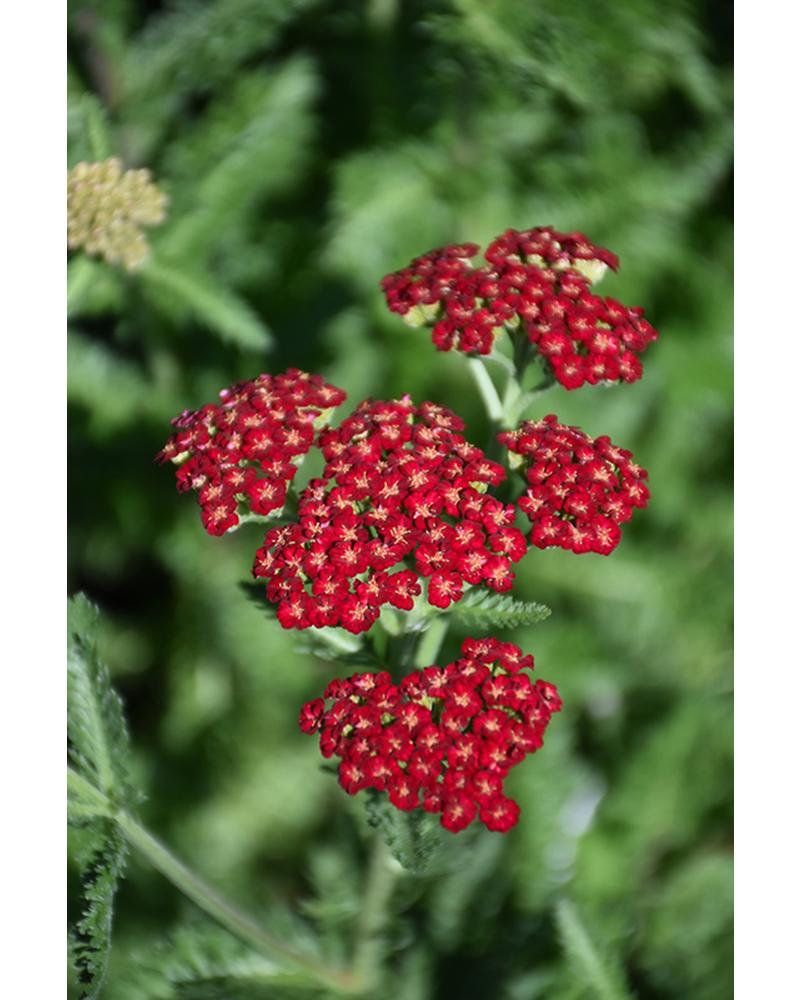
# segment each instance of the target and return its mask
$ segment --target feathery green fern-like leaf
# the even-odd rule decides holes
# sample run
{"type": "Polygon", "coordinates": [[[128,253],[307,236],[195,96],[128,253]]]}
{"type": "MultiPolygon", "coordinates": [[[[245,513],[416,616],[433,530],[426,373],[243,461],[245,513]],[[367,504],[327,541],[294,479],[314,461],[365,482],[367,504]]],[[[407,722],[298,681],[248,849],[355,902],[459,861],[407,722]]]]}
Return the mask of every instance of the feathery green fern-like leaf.
{"type": "Polygon", "coordinates": [[[461,601],[451,606],[449,613],[462,624],[471,627],[515,628],[534,624],[542,621],[550,615],[550,610],[546,605],[518,600],[509,595],[486,591],[473,590],[468,592],[461,601]]]}
{"type": "Polygon", "coordinates": [[[77,774],[111,802],[121,805],[135,804],[137,797],[129,778],[127,763],[129,751],[129,740],[120,698],[111,686],[107,669],[100,662],[95,643],[94,634],[98,610],[80,593],[68,603],[68,741],[70,761],[77,774]]]}
{"type": "Polygon", "coordinates": [[[249,948],[224,929],[210,923],[191,921],[178,926],[166,940],[161,940],[152,947],[135,952],[129,960],[129,966],[118,986],[119,1000],[278,1000],[284,996],[297,1000],[304,997],[319,996],[319,992],[302,973],[292,972],[249,948]]]}
{"type": "Polygon", "coordinates": [[[205,257],[258,216],[264,199],[295,183],[310,153],[313,124],[312,105],[318,87],[312,65],[305,58],[295,58],[275,72],[245,76],[231,93],[225,93],[209,111],[185,143],[172,149],[173,209],[175,221],[160,234],[157,246],[165,258],[181,261],[205,257]]]}
{"type": "Polygon", "coordinates": [[[161,306],[179,316],[191,315],[225,341],[249,350],[266,350],[271,346],[272,336],[266,326],[246,302],[204,274],[191,272],[172,264],[166,265],[151,258],[141,271],[142,279],[156,295],[161,306]]]}
{"type": "Polygon", "coordinates": [[[299,633],[294,643],[296,651],[330,662],[335,662],[356,667],[378,667],[378,661],[372,649],[362,641],[361,637],[356,637],[339,628],[325,628],[323,629],[309,629],[299,633]]]}
{"type": "Polygon", "coordinates": [[[157,105],[149,109],[152,116],[179,108],[185,94],[194,90],[207,91],[223,83],[240,71],[241,64],[255,53],[266,50],[276,41],[283,26],[319,0],[272,0],[268,3],[258,0],[208,0],[199,4],[173,0],[160,15],[152,20],[130,48],[128,83],[131,95],[138,101],[153,100],[157,105]]]}
{"type": "Polygon", "coordinates": [[[419,810],[404,812],[392,805],[387,795],[370,789],[365,799],[365,805],[368,822],[384,840],[394,858],[408,871],[419,876],[439,876],[462,866],[465,853],[473,848],[477,840],[487,834],[475,823],[457,838],[442,827],[438,816],[419,810]]]}
{"type": "Polygon", "coordinates": [[[586,925],[574,904],[562,899],[556,907],[556,920],[559,934],[572,975],[597,1000],[631,1000],[632,995],[626,985],[620,963],[607,947],[599,945],[592,937],[586,925]]]}
{"type": "Polygon", "coordinates": [[[99,996],[106,976],[111,940],[114,898],[118,882],[124,871],[127,855],[127,846],[113,820],[95,816],[82,829],[83,842],[75,857],[81,880],[80,893],[81,915],[70,930],[69,943],[69,955],[82,1000],[92,1000],[99,996]]]}
{"type": "Polygon", "coordinates": [[[97,161],[105,159],[114,153],[114,146],[107,116],[104,108],[97,96],[86,93],[70,102],[68,110],[68,162],[71,167],[81,161],[97,161]]]}
{"type": "Polygon", "coordinates": [[[114,805],[133,805],[137,797],[129,778],[127,766],[129,742],[120,699],[111,687],[107,671],[100,661],[94,639],[98,610],[82,595],[77,595],[68,604],[68,754],[70,763],[69,804],[70,821],[78,828],[79,846],[74,858],[80,877],[79,903],[81,915],[70,930],[70,955],[81,998],[92,1000],[99,995],[106,973],[110,945],[114,895],[125,865],[126,845],[114,821],[105,812],[114,805]]]}

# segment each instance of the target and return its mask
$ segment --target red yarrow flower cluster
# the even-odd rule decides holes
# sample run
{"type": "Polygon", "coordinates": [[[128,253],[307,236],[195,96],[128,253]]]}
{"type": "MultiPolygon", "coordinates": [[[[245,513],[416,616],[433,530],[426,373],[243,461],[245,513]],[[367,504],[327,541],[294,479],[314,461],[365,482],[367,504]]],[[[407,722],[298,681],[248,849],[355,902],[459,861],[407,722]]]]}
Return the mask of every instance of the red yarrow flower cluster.
{"type": "Polygon", "coordinates": [[[323,695],[302,707],[298,724],[304,733],[318,733],[323,757],[339,757],[339,783],[350,796],[366,788],[387,793],[391,803],[403,812],[418,809],[440,815],[442,827],[458,833],[478,818],[489,830],[506,832],[517,823],[520,811],[516,802],[504,795],[504,781],[510,769],[542,746],[544,734],[552,714],[560,710],[562,704],[555,687],[541,680],[532,681],[533,659],[511,643],[491,638],[464,640],[460,658],[445,667],[431,666],[411,674],[395,685],[387,672],[357,674],[330,682],[323,695]]]}
{"type": "Polygon", "coordinates": [[[266,596],[278,606],[277,615],[284,628],[341,626],[355,634],[370,629],[385,604],[409,611],[426,578],[428,603],[443,609],[461,598],[465,585],[483,585],[498,592],[510,589],[514,579],[512,567],[528,550],[523,533],[514,527],[515,508],[489,495],[487,490],[503,481],[506,472],[460,434],[464,423],[450,411],[429,401],[416,407],[407,396],[400,401],[364,401],[338,428],[322,430],[317,440],[326,460],[322,478],[311,481],[299,497],[297,523],[268,530],[254,561],[253,576],[267,581],[266,596]]]}
{"type": "Polygon", "coordinates": [[[438,249],[414,260],[410,266],[383,278],[382,285],[389,308],[414,325],[432,324],[432,340],[439,350],[457,349],[467,354],[489,354],[502,330],[527,337],[556,380],[568,389],[601,382],[634,382],[643,375],[639,355],[658,336],[639,308],[629,308],[614,299],[591,294],[591,283],[608,267],[617,270],[619,260],[612,252],[593,244],[580,233],[563,234],[545,226],[522,232],[510,229],[488,245],[483,266],[473,267],[470,259],[479,252],[475,243],[438,249]]]}
{"type": "Polygon", "coordinates": [[[306,454],[313,445],[316,432],[315,421],[346,399],[346,393],[320,378],[293,368],[277,375],[263,374],[250,381],[241,382],[221,391],[219,404],[208,404],[196,411],[186,411],[171,422],[177,429],[156,457],[161,462],[171,461],[177,465],[176,479],[178,491],[196,490],[203,524],[209,534],[222,535],[239,523],[239,513],[246,510],[259,515],[267,515],[283,507],[288,486],[296,472],[296,460],[306,454]]]}
{"type": "Polygon", "coordinates": [[[470,261],[479,251],[478,244],[467,243],[460,245],[451,245],[428,252],[414,259],[409,266],[383,278],[381,282],[390,310],[405,316],[416,307],[434,306],[442,302],[458,287],[460,282],[473,272],[470,261]]]}
{"type": "Polygon", "coordinates": [[[631,452],[615,446],[607,436],[592,438],[579,428],[559,424],[555,415],[551,414],[538,421],[526,421],[517,430],[500,433],[497,438],[514,454],[519,456],[529,487],[518,501],[518,506],[529,518],[533,526],[529,542],[540,548],[556,546],[578,553],[592,552],[607,555],[615,549],[621,538],[621,525],[631,519],[634,508],[646,508],[650,495],[646,484],[647,472],[633,462],[631,452]]]}

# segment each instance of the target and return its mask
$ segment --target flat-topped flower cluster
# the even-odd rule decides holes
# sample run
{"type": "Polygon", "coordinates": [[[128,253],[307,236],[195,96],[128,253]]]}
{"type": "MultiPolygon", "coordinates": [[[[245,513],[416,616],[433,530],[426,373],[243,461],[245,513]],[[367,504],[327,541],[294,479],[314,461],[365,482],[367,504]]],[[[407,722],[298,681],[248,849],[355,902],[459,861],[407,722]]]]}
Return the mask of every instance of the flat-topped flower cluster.
{"type": "Polygon", "coordinates": [[[528,550],[524,535],[514,524],[516,510],[485,492],[505,479],[504,468],[462,437],[463,422],[449,410],[428,402],[416,407],[408,397],[392,402],[365,401],[338,428],[321,431],[317,442],[326,460],[322,478],[310,481],[299,497],[296,523],[268,530],[254,562],[254,576],[267,580],[267,597],[278,605],[278,618],[285,627],[341,626],[355,634],[370,628],[385,603],[407,611],[421,591],[420,578],[427,578],[427,601],[442,609],[461,598],[465,586],[482,584],[495,591],[509,590],[515,577],[511,566],[528,550]]]}
{"type": "Polygon", "coordinates": [[[382,285],[389,309],[403,316],[411,326],[432,325],[432,339],[437,349],[446,351],[454,348],[467,354],[490,355],[498,336],[506,329],[515,337],[524,336],[549,369],[553,378],[568,390],[602,382],[633,382],[642,377],[640,355],[658,335],[639,309],[628,307],[614,299],[593,294],[590,286],[607,268],[618,269],[618,257],[578,233],[564,234],[544,226],[521,232],[511,229],[492,241],[484,255],[486,263],[474,267],[470,261],[479,251],[477,244],[452,245],[428,252],[412,261],[409,266],[383,278],[382,285]]]}
{"type": "Polygon", "coordinates": [[[432,666],[411,673],[396,685],[388,672],[357,674],[330,682],[322,697],[305,704],[300,712],[300,729],[309,734],[318,733],[323,757],[339,757],[339,783],[349,795],[368,788],[387,793],[392,804],[405,812],[420,808],[440,816],[442,827],[457,833],[478,818],[490,830],[506,832],[519,820],[519,805],[504,794],[504,781],[511,768],[541,747],[551,715],[560,710],[562,703],[554,686],[542,680],[532,681],[533,659],[514,644],[487,638],[464,640],[460,658],[444,667],[432,666]]]}
{"type": "Polygon", "coordinates": [[[221,391],[221,402],[185,412],[173,422],[177,429],[156,458],[175,463],[178,491],[196,490],[204,526],[210,534],[221,535],[236,527],[244,514],[267,516],[282,511],[299,460],[315,446],[326,460],[322,473],[297,493],[296,512],[289,523],[268,528],[253,564],[253,577],[265,581],[267,595],[285,629],[340,626],[355,634],[369,630],[386,604],[408,612],[422,592],[430,606],[445,609],[477,585],[502,593],[514,586],[514,566],[532,545],[608,555],[621,540],[621,525],[648,502],[647,473],[606,436],[593,439],[578,428],[561,425],[553,414],[498,434],[512,467],[521,467],[528,487],[513,504],[491,494],[507,477],[505,468],[463,437],[464,422],[450,410],[428,401],[416,406],[409,397],[388,401],[365,400],[336,428],[324,425],[333,407],[345,398],[343,390],[294,369],[277,376],[263,375],[221,391]],[[528,539],[515,523],[520,510],[533,524],[528,539]]]}
{"type": "Polygon", "coordinates": [[[577,553],[594,552],[607,556],[621,540],[621,524],[630,520],[634,508],[646,507],[649,497],[646,471],[634,463],[632,453],[614,445],[606,435],[593,440],[579,428],[558,423],[554,414],[537,421],[525,421],[516,431],[500,432],[499,438],[512,454],[520,456],[529,487],[517,502],[519,507],[529,518],[533,526],[529,542],[540,548],[558,546],[577,553]]]}
{"type": "Polygon", "coordinates": [[[260,515],[267,515],[284,507],[287,487],[297,472],[296,461],[309,451],[315,441],[315,421],[341,403],[346,396],[343,391],[325,382],[320,376],[291,369],[279,375],[262,374],[250,381],[241,382],[221,391],[219,404],[208,404],[196,411],[185,411],[171,422],[177,429],[156,457],[161,462],[171,461],[177,465],[176,480],[179,491],[196,490],[204,527],[209,534],[222,535],[239,524],[239,515],[245,510],[260,515]]]}

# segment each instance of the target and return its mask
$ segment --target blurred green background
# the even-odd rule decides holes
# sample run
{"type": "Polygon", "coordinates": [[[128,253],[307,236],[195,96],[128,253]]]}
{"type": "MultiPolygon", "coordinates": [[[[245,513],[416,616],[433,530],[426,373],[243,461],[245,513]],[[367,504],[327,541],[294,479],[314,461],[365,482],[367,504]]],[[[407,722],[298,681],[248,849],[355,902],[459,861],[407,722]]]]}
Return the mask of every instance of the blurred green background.
{"type": "MultiPolygon", "coordinates": [[[[168,220],[151,234],[152,260],[136,275],[75,254],[70,263],[70,591],[85,590],[104,611],[101,647],[129,717],[145,822],[201,872],[278,926],[289,910],[307,913],[335,955],[357,918],[365,857],[354,804],[320,768],[316,745],[296,729],[297,708],[338,670],[294,650],[291,638],[240,594],[260,532],[252,525],[223,540],[204,535],[193,500],[176,495],[171,471],[152,464],[175,413],[202,404],[234,380],[296,364],[347,389],[351,401],[410,392],[457,409],[476,443],[484,444],[488,427],[461,356],[434,352],[427,331],[411,331],[386,311],[377,285],[382,275],[431,247],[543,224],[581,231],[621,255],[621,273],[605,279],[600,291],[644,308],[663,336],[646,354],[644,379],[633,386],[550,392],[538,408],[632,449],[651,475],[652,503],[633,520],[613,557],[532,551],[521,564],[517,593],[552,606],[552,618],[515,635],[566,700],[542,751],[514,771],[511,789],[524,811],[512,833],[478,838],[456,873],[399,885],[383,996],[422,998],[726,1000],[732,996],[731,713],[731,14],[724,2],[635,0],[548,5],[532,0],[210,0],[179,3],[71,0],[69,18],[69,164],[117,154],[130,166],[148,166],[170,199],[168,220]]],[[[220,984],[182,957],[198,947],[211,965],[232,946],[165,881],[134,860],[119,895],[108,997],[278,997],[271,986],[220,984]]]]}

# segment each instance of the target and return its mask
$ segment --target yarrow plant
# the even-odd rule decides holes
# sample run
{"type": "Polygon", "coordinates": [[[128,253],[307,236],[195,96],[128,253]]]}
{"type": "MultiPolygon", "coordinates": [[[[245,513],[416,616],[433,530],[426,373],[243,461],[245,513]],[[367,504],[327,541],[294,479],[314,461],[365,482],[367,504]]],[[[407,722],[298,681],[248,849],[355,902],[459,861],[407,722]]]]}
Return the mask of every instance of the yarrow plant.
{"type": "MultiPolygon", "coordinates": [[[[541,621],[549,609],[514,597],[515,567],[531,551],[556,546],[577,554],[609,555],[621,542],[623,525],[648,502],[647,474],[625,448],[547,415],[537,419],[526,413],[541,392],[557,383],[570,390],[589,384],[636,381],[642,374],[641,354],[657,335],[638,309],[595,295],[591,286],[618,263],[616,256],[581,235],[546,228],[507,232],[490,243],[478,267],[476,244],[455,245],[425,253],[381,282],[389,308],[413,326],[429,326],[435,347],[466,354],[493,429],[486,451],[469,440],[462,417],[434,401],[363,399],[338,423],[333,416],[347,395],[322,377],[293,368],[230,385],[214,401],[180,413],[156,460],[174,466],[177,491],[195,493],[206,533],[221,537],[253,521],[264,527],[251,564],[259,601],[307,650],[344,668],[299,709],[299,729],[314,737],[345,793],[366,801],[367,821],[378,830],[365,895],[365,931],[348,971],[273,938],[181,863],[133,818],[137,797],[123,764],[128,740],[122,713],[92,641],[93,609],[79,597],[70,608],[70,803],[74,822],[89,832],[89,850],[82,864],[88,906],[73,935],[73,961],[94,997],[105,973],[113,893],[130,843],[187,895],[240,939],[337,993],[367,994],[375,986],[369,914],[389,901],[390,870],[380,852],[388,848],[407,871],[430,872],[431,859],[465,830],[506,833],[526,819],[504,785],[511,770],[542,748],[547,726],[563,705],[555,685],[533,677],[534,655],[494,634],[502,628],[541,621]],[[442,667],[435,661],[450,626],[469,627],[478,637],[461,638],[460,655],[442,667]],[[489,372],[489,363],[506,373],[501,393],[489,372]],[[539,366],[541,380],[531,389],[528,370],[539,366]]],[[[71,178],[70,244],[134,268],[148,249],[137,225],[160,219],[164,201],[145,175],[122,174],[118,161],[76,167],[71,178]]]]}
{"type": "Polygon", "coordinates": [[[374,660],[380,669],[334,681],[301,711],[300,727],[319,735],[323,757],[339,757],[339,782],[349,794],[368,789],[400,812],[437,814],[444,829],[457,833],[478,817],[487,829],[506,832],[520,820],[517,804],[503,794],[503,781],[509,769],[541,746],[547,722],[562,705],[554,686],[530,679],[533,657],[493,636],[464,641],[461,657],[444,668],[429,665],[460,605],[495,610],[498,629],[509,607],[493,603],[514,587],[514,567],[531,548],[561,547],[575,553],[610,554],[621,541],[622,527],[648,500],[647,474],[624,448],[558,422],[556,415],[517,422],[540,389],[556,382],[570,390],[586,383],[632,382],[642,376],[640,355],[657,334],[639,310],[593,294],[590,286],[618,264],[617,256],[581,235],[542,227],[522,232],[510,229],[489,244],[481,266],[473,266],[477,244],[454,245],[426,253],[381,281],[387,304],[413,326],[429,325],[435,345],[499,363],[508,374],[502,400],[481,361],[471,362],[494,429],[495,460],[465,437],[462,418],[435,402],[364,400],[336,426],[330,424],[332,409],[345,401],[345,392],[297,369],[259,377],[222,391],[220,401],[180,415],[158,460],[175,462],[178,490],[196,490],[207,532],[220,536],[251,519],[268,523],[251,571],[283,628],[315,633],[316,650],[327,649],[327,659],[374,660]],[[313,449],[322,455],[322,473],[300,483],[298,464],[313,449]],[[526,392],[526,369],[537,359],[544,366],[545,384],[526,392]],[[358,638],[355,646],[335,637],[342,630],[358,638]]]}

